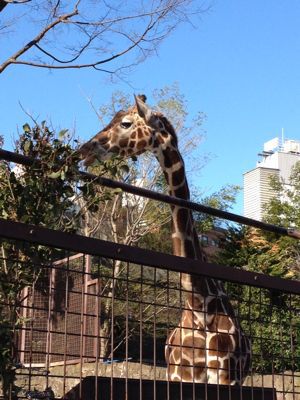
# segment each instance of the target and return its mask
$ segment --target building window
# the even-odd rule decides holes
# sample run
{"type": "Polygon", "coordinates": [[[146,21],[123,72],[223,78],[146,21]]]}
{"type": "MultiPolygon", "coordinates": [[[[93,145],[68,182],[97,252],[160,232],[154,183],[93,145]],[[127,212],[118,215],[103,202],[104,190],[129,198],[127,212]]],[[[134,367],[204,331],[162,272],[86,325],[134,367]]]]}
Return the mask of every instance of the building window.
{"type": "Polygon", "coordinates": [[[204,246],[208,246],[208,236],[204,235],[201,235],[201,242],[204,246]]]}

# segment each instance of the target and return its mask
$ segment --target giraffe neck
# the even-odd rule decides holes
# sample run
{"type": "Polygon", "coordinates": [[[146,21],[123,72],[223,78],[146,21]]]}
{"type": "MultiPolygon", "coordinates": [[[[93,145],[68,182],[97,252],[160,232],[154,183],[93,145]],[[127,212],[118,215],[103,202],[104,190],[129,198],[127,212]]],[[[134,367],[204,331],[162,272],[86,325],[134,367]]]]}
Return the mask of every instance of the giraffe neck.
{"type": "MultiPolygon", "coordinates": [[[[194,222],[192,214],[190,210],[177,206],[171,206],[172,216],[172,235],[173,253],[178,256],[196,259],[204,260],[205,256],[200,246],[197,234],[194,226],[194,222]]],[[[157,157],[165,176],[167,182],[170,195],[187,200],[191,199],[188,184],[186,178],[184,162],[176,146],[168,146],[164,148],[160,148],[157,152],[157,157]]],[[[187,274],[182,274],[181,283],[184,289],[189,290],[195,289],[195,285],[191,276],[187,274]]],[[[197,285],[199,288],[199,281],[197,285]]]]}

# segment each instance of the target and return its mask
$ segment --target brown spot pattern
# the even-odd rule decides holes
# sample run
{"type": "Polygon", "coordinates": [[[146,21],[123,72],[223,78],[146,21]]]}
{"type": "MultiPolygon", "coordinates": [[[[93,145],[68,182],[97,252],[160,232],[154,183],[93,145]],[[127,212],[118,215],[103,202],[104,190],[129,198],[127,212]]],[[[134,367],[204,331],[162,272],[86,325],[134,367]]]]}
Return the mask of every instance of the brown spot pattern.
{"type": "Polygon", "coordinates": [[[207,307],[207,310],[208,314],[224,313],[224,311],[221,299],[219,297],[217,298],[213,298],[209,303],[207,307]]]}
{"type": "Polygon", "coordinates": [[[177,212],[177,225],[178,229],[180,232],[184,232],[186,231],[186,227],[188,223],[189,219],[189,210],[183,208],[179,208],[177,212]]]}
{"type": "Polygon", "coordinates": [[[232,343],[228,334],[222,333],[216,333],[211,339],[209,343],[209,355],[214,356],[224,356],[224,353],[227,353],[233,350],[233,348],[232,343]]]}
{"type": "Polygon", "coordinates": [[[121,140],[120,138],[119,145],[121,147],[127,147],[128,145],[128,138],[122,138],[121,140]]]}
{"type": "Polygon", "coordinates": [[[226,315],[216,315],[213,319],[211,324],[209,326],[210,330],[214,332],[223,331],[227,331],[229,332],[233,326],[231,319],[231,318],[226,315]]]}
{"type": "Polygon", "coordinates": [[[180,371],[181,369],[181,375],[180,373],[182,380],[187,381],[192,381],[193,377],[193,373],[192,375],[193,370],[192,367],[188,367],[182,368],[181,366],[180,371]]]}
{"type": "Polygon", "coordinates": [[[186,199],[190,198],[189,197],[189,191],[186,185],[184,185],[180,187],[175,190],[174,191],[175,196],[179,198],[186,199]]]}
{"type": "Polygon", "coordinates": [[[191,239],[185,239],[184,244],[185,252],[187,257],[191,258],[195,258],[195,254],[194,247],[193,243],[191,239]]]}
{"type": "Polygon", "coordinates": [[[141,140],[141,141],[137,143],[137,149],[140,150],[144,149],[147,143],[145,140],[141,140]]]}
{"type": "Polygon", "coordinates": [[[172,182],[174,186],[178,186],[178,185],[182,184],[185,178],[184,168],[182,167],[176,171],[172,173],[172,182]]]}
{"type": "MultiPolygon", "coordinates": [[[[187,330],[186,330],[189,334],[184,338],[183,343],[183,347],[186,347],[192,350],[192,355],[193,353],[195,358],[196,356],[195,352],[196,354],[200,350],[202,354],[205,350],[205,339],[197,334],[197,332],[196,332],[191,329],[187,330]]],[[[185,334],[187,335],[186,331],[185,334]]]]}
{"type": "Polygon", "coordinates": [[[217,360],[212,360],[208,362],[208,367],[215,369],[221,368],[220,367],[221,365],[219,361],[217,360]]]}
{"type": "Polygon", "coordinates": [[[166,168],[169,168],[176,164],[177,162],[182,161],[180,155],[179,157],[178,151],[174,150],[167,149],[163,151],[163,154],[166,168]]]}
{"type": "Polygon", "coordinates": [[[144,136],[143,133],[142,129],[140,128],[137,129],[138,134],[138,138],[142,138],[144,136]]]}
{"type": "Polygon", "coordinates": [[[109,151],[115,153],[119,153],[120,148],[118,147],[120,146],[114,146],[110,148],[109,151]]]}
{"type": "Polygon", "coordinates": [[[106,144],[109,140],[109,138],[107,134],[104,134],[102,133],[100,134],[95,137],[100,145],[102,145],[106,144]]]}

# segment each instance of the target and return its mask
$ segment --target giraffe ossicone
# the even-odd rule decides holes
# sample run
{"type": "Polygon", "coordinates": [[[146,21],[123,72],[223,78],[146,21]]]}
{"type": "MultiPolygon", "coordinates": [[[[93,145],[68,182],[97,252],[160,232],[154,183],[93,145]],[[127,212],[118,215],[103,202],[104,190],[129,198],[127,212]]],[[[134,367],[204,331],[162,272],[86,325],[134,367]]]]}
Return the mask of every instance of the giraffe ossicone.
{"type": "MultiPolygon", "coordinates": [[[[167,365],[167,378],[172,381],[193,382],[202,382],[224,384],[241,384],[249,370],[250,366],[251,350],[250,341],[244,333],[221,282],[210,278],[201,278],[186,274],[181,274],[181,285],[186,294],[185,302],[179,323],[166,339],[165,354],[167,365]]],[[[146,151],[152,152],[160,164],[167,182],[170,195],[188,200],[190,196],[185,171],[184,162],[179,151],[177,136],[172,125],[164,115],[151,109],[146,103],[146,95],[135,96],[135,105],[126,111],[119,111],[113,118],[109,125],[81,147],[80,150],[86,166],[91,165],[95,159],[106,159],[116,154],[123,157],[138,155],[146,151]]],[[[172,206],[172,235],[173,251],[175,255],[199,260],[199,264],[206,261],[205,254],[200,246],[191,211],[178,206],[172,206]]]]}

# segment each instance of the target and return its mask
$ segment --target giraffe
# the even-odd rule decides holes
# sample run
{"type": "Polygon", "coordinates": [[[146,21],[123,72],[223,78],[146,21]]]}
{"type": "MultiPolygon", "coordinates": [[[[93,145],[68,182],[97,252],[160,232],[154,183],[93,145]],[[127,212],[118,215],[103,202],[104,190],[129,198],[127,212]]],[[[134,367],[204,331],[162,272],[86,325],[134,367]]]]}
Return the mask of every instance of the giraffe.
{"type": "MultiPolygon", "coordinates": [[[[223,284],[219,280],[181,273],[181,286],[185,293],[185,302],[179,324],[168,336],[165,347],[165,356],[167,364],[167,379],[173,381],[226,384],[233,385],[242,383],[250,367],[250,354],[251,350],[250,341],[244,333],[236,316],[224,288],[223,284]]],[[[91,165],[95,159],[107,159],[115,155],[127,157],[149,151],[155,155],[163,171],[171,196],[189,200],[190,194],[185,172],[184,162],[178,148],[178,139],[173,127],[166,117],[161,113],[153,111],[146,103],[146,95],[135,96],[135,105],[126,111],[119,111],[108,125],[80,148],[80,152],[86,166],[91,165]]],[[[171,206],[172,220],[172,233],[173,253],[178,256],[199,260],[199,269],[202,263],[207,261],[199,242],[191,211],[179,206],[171,206]]]]}

